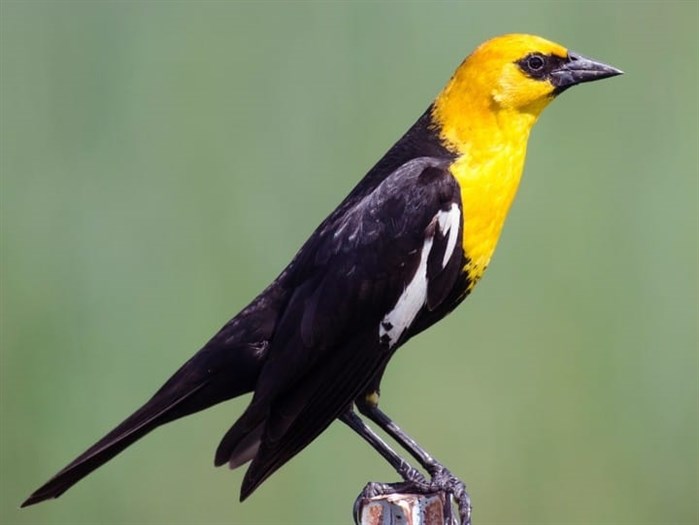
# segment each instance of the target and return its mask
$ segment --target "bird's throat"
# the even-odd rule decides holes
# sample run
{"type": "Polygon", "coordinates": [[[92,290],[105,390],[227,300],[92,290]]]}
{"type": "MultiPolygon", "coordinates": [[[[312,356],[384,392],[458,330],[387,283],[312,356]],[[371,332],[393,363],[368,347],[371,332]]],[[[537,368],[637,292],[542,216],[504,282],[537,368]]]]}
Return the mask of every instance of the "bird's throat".
{"type": "Polygon", "coordinates": [[[450,167],[450,171],[460,185],[464,222],[463,248],[467,261],[464,270],[468,276],[471,287],[481,278],[489,263],[498,241],[501,231],[520,182],[526,155],[526,146],[530,127],[524,128],[493,131],[493,136],[498,136],[500,140],[493,141],[484,148],[482,144],[472,143],[462,144],[460,155],[450,167]]]}

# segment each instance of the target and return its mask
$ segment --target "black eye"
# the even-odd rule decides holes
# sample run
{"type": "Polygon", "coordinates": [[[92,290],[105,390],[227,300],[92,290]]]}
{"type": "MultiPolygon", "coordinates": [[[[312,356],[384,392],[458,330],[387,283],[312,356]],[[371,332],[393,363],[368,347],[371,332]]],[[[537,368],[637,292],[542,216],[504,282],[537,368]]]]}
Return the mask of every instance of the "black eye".
{"type": "Polygon", "coordinates": [[[536,52],[528,55],[517,61],[516,63],[525,74],[531,78],[538,80],[545,80],[549,74],[551,69],[556,65],[558,59],[554,56],[547,56],[536,52]]]}
{"type": "Polygon", "coordinates": [[[545,64],[545,61],[543,57],[535,54],[528,57],[526,64],[528,69],[533,72],[537,72],[542,70],[545,64]]]}

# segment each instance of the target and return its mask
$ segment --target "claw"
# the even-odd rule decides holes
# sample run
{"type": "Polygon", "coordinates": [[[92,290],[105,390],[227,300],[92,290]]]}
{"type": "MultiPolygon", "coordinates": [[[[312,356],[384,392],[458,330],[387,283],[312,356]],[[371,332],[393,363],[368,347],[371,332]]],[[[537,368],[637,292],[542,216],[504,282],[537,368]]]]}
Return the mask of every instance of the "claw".
{"type": "Polygon", "coordinates": [[[387,495],[409,493],[413,493],[424,494],[428,489],[428,485],[416,484],[409,482],[383,483],[377,482],[369,482],[361,492],[360,497],[372,498],[387,495]]]}
{"type": "Polygon", "coordinates": [[[464,482],[455,476],[447,469],[443,466],[439,464],[434,470],[430,484],[430,490],[435,492],[442,491],[451,495],[458,508],[461,521],[461,525],[471,525],[471,504],[470,497],[467,492],[464,482]]]}
{"type": "Polygon", "coordinates": [[[436,469],[430,482],[425,481],[425,477],[413,468],[406,471],[406,480],[398,483],[383,483],[371,482],[366,485],[355,502],[354,509],[355,523],[361,523],[360,518],[362,506],[366,501],[383,496],[395,494],[421,494],[425,495],[441,493],[447,493],[458,509],[460,525],[471,525],[471,502],[464,483],[447,469],[442,466],[436,469]]]}
{"type": "Polygon", "coordinates": [[[435,492],[430,489],[430,484],[415,483],[407,481],[395,483],[382,483],[372,482],[368,483],[355,501],[353,510],[355,525],[375,525],[379,523],[402,523],[407,519],[409,523],[413,523],[412,519],[417,519],[416,524],[425,525],[429,523],[443,523],[447,525],[467,525],[457,518],[453,506],[454,496],[444,491],[435,492]]]}
{"type": "MultiPolygon", "coordinates": [[[[366,502],[382,496],[404,493],[413,491],[418,486],[413,483],[405,480],[404,482],[390,483],[368,482],[354,502],[353,511],[355,522],[357,525],[361,523],[362,508],[366,502]]],[[[429,485],[425,482],[422,488],[425,488],[429,485]]]]}

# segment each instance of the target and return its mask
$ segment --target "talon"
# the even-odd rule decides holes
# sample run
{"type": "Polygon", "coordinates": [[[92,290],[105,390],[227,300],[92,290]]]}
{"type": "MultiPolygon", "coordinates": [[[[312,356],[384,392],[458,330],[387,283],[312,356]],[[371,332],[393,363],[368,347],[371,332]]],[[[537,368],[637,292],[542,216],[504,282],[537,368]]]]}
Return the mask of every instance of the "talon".
{"type": "Polygon", "coordinates": [[[435,492],[442,491],[450,494],[458,508],[461,521],[461,525],[470,525],[471,521],[471,504],[470,497],[467,492],[464,482],[452,474],[448,469],[441,465],[437,465],[432,474],[432,479],[429,485],[431,490],[435,492]]]}
{"type": "MultiPolygon", "coordinates": [[[[457,505],[459,516],[459,525],[471,525],[471,503],[463,482],[446,471],[448,475],[443,476],[439,487],[435,482],[429,483],[423,483],[419,481],[406,481],[394,483],[387,483],[371,482],[366,485],[354,503],[353,512],[356,525],[361,523],[362,508],[371,500],[385,496],[396,494],[433,494],[439,492],[448,494],[452,502],[457,505]]],[[[419,478],[423,476],[418,473],[419,478]]],[[[457,523],[451,520],[450,523],[457,523]]]]}
{"type": "Polygon", "coordinates": [[[389,484],[382,483],[376,482],[369,482],[364,488],[360,494],[359,498],[371,499],[380,496],[392,493],[395,489],[389,484]]]}

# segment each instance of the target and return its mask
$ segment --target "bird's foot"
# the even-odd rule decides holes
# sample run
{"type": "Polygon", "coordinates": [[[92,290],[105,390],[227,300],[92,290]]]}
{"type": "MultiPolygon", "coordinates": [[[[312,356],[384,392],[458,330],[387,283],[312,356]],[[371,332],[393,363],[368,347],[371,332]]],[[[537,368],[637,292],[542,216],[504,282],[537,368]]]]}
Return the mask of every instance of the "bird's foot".
{"type": "Polygon", "coordinates": [[[467,492],[464,482],[452,474],[448,469],[441,465],[437,465],[430,473],[432,477],[429,487],[431,492],[444,492],[450,495],[453,499],[458,507],[461,523],[461,525],[471,525],[471,504],[470,497],[467,492]]]}
{"type": "Polygon", "coordinates": [[[406,492],[410,493],[413,488],[413,484],[409,482],[388,483],[372,482],[368,482],[354,502],[353,511],[355,525],[360,525],[364,522],[362,518],[365,506],[370,502],[385,496],[404,493],[406,492]]]}
{"type": "Polygon", "coordinates": [[[362,498],[368,500],[383,496],[408,492],[415,492],[415,485],[408,482],[387,483],[373,482],[368,482],[360,494],[358,499],[362,498]]]}
{"type": "Polygon", "coordinates": [[[367,500],[378,497],[388,495],[414,492],[412,493],[426,494],[431,492],[431,483],[416,469],[411,467],[407,467],[400,473],[405,481],[392,483],[368,482],[358,497],[357,501],[363,499],[367,500]]]}
{"type": "Polygon", "coordinates": [[[439,465],[430,471],[432,478],[429,482],[417,471],[413,469],[406,477],[405,481],[394,483],[385,483],[371,482],[367,484],[355,502],[355,515],[356,523],[360,523],[359,516],[360,509],[365,502],[384,496],[399,494],[411,494],[432,495],[440,493],[446,494],[456,505],[458,509],[460,525],[471,525],[471,502],[464,483],[443,466],[439,465]]]}

